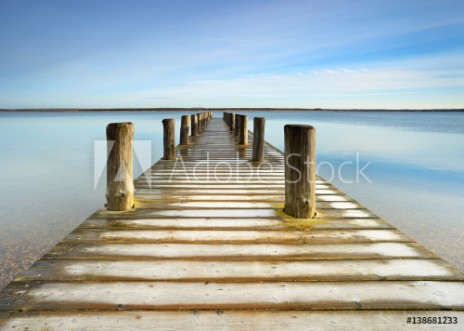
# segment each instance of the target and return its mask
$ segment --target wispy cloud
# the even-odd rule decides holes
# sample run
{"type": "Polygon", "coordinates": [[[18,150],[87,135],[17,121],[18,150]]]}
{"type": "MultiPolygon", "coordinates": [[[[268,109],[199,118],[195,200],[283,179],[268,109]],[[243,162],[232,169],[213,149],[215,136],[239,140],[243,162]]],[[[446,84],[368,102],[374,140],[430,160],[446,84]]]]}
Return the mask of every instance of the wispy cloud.
{"type": "Polygon", "coordinates": [[[43,106],[44,99],[47,106],[111,106],[244,105],[309,106],[354,105],[359,97],[359,105],[408,106],[417,102],[417,107],[431,104],[429,99],[435,96],[434,105],[445,100],[443,106],[463,107],[463,103],[455,89],[462,88],[464,61],[464,19],[461,14],[464,4],[460,1],[427,2],[419,1],[388,2],[373,0],[341,1],[255,1],[231,2],[186,2],[180,7],[173,3],[147,2],[141,7],[99,2],[91,12],[81,13],[70,9],[67,3],[48,8],[44,3],[40,9],[43,14],[39,22],[34,13],[39,8],[10,3],[0,15],[0,106],[43,106]],[[16,21],[12,19],[14,11],[29,18],[17,29],[12,28],[16,21]]]}

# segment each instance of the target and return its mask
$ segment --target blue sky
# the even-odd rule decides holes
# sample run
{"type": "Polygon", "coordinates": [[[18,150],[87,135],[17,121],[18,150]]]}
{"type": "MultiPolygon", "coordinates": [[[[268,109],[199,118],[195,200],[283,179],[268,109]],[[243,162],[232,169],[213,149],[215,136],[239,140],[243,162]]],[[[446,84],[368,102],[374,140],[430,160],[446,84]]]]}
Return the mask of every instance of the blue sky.
{"type": "Polygon", "coordinates": [[[0,0],[0,108],[81,107],[274,107],[333,108],[464,108],[464,1],[405,0],[295,1],[290,0],[204,1],[157,0],[149,1],[62,1],[46,1],[0,0]]]}

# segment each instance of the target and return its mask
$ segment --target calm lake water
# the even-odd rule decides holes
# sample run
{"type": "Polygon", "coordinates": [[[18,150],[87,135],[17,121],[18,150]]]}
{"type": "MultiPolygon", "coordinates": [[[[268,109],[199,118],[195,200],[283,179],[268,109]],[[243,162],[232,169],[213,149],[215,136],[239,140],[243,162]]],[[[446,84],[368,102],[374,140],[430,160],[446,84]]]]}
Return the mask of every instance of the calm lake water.
{"type": "MultiPolygon", "coordinates": [[[[320,175],[329,180],[370,209],[464,271],[464,216],[464,113],[346,112],[285,112],[259,113],[249,112],[250,120],[255,116],[266,116],[266,139],[283,151],[283,125],[288,124],[311,124],[317,128],[317,155],[320,175]]],[[[105,127],[109,122],[132,121],[136,127],[135,140],[151,141],[151,163],[156,162],[162,155],[162,118],[175,118],[178,126],[181,113],[0,113],[0,288],[31,264],[98,208],[103,207],[105,200],[105,174],[94,186],[94,151],[95,141],[105,140],[105,127]]],[[[146,159],[135,163],[135,176],[139,175],[147,163],[146,159]]],[[[223,117],[219,112],[215,117],[223,117]]]]}

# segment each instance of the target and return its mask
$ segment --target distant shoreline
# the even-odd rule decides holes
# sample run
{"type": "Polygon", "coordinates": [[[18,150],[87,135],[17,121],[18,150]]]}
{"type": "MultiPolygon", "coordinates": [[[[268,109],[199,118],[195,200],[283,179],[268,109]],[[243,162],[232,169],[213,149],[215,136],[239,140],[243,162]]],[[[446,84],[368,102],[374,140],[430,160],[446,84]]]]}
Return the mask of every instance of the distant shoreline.
{"type": "Polygon", "coordinates": [[[284,112],[299,112],[297,111],[306,112],[345,112],[464,112],[464,109],[333,109],[311,108],[204,108],[193,108],[56,108],[6,109],[0,109],[0,112],[185,112],[208,111],[242,111],[253,112],[266,111],[271,112],[275,111],[284,112]]]}

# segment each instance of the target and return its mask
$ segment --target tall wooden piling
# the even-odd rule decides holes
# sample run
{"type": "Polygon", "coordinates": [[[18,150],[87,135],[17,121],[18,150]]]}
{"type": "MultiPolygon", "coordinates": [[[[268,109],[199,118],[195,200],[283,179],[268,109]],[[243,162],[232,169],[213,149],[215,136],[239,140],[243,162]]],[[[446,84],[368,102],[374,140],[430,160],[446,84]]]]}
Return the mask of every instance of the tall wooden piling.
{"type": "Polygon", "coordinates": [[[264,144],[265,124],[265,118],[261,117],[255,117],[253,121],[253,144],[252,161],[255,162],[261,162],[263,159],[264,144]]]}
{"type": "Polygon", "coordinates": [[[241,117],[240,122],[239,135],[238,144],[243,145],[247,145],[248,143],[248,116],[246,115],[240,115],[241,117]]]}
{"type": "Polygon", "coordinates": [[[197,136],[198,134],[198,115],[196,114],[192,114],[191,117],[191,136],[197,136]]]}
{"type": "Polygon", "coordinates": [[[132,150],[134,131],[134,124],[127,122],[125,123],[110,123],[106,128],[106,133],[108,149],[107,176],[107,209],[113,211],[123,211],[133,208],[134,201],[133,166],[133,154],[132,150]]]}
{"type": "Polygon", "coordinates": [[[163,122],[163,159],[166,160],[173,160],[175,157],[175,120],[173,119],[163,119],[162,124],[163,122]]]}
{"type": "Polygon", "coordinates": [[[198,134],[201,130],[202,131],[201,113],[197,113],[197,125],[198,125],[197,129],[198,131],[197,130],[198,134]]]}
{"type": "Polygon", "coordinates": [[[235,128],[235,115],[234,113],[230,113],[229,116],[229,130],[232,132],[234,132],[235,128]]]}
{"type": "Polygon", "coordinates": [[[190,115],[183,115],[181,118],[180,138],[180,145],[188,145],[189,141],[190,120],[190,115]]]}
{"type": "Polygon", "coordinates": [[[313,218],[316,213],[316,196],[315,192],[316,170],[316,131],[312,126],[302,125],[285,125],[284,130],[285,148],[284,152],[285,156],[285,203],[284,212],[287,214],[296,218],[313,218]]]}
{"type": "Polygon", "coordinates": [[[240,127],[242,118],[240,114],[235,114],[235,120],[234,133],[234,137],[238,137],[239,135],[240,127]]]}

